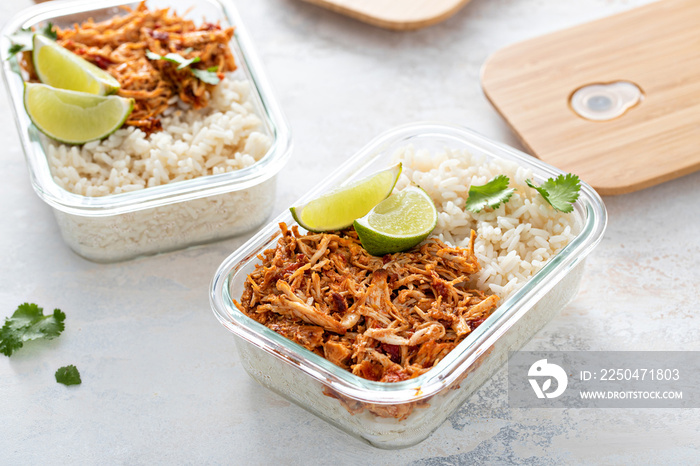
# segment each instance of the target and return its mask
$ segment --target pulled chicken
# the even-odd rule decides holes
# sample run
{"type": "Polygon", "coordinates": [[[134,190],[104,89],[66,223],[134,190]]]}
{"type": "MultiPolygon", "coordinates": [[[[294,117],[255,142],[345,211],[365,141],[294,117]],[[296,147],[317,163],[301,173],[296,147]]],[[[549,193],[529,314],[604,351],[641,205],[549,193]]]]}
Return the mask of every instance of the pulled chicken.
{"type": "Polygon", "coordinates": [[[466,287],[471,275],[480,269],[473,250],[476,233],[472,230],[469,248],[451,247],[435,237],[408,251],[376,257],[365,252],[353,228],[335,233],[318,233],[300,234],[296,225],[290,229],[283,223],[279,223],[282,235],[274,249],[268,249],[258,256],[261,262],[247,278],[240,302],[233,300],[237,307],[249,317],[360,377],[379,382],[397,382],[418,376],[430,370],[493,312],[499,297],[466,287]]]}

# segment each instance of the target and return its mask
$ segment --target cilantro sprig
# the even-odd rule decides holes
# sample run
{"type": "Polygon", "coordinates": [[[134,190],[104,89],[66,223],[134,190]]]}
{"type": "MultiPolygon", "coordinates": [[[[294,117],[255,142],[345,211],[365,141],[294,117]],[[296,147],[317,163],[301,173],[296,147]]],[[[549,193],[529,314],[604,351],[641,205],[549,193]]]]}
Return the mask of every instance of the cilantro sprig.
{"type": "Polygon", "coordinates": [[[43,309],[36,304],[24,303],[17,308],[11,317],[5,319],[5,323],[0,330],[0,352],[9,357],[16,351],[23,347],[24,342],[41,339],[52,339],[60,335],[65,328],[64,321],[66,316],[60,309],[54,309],[53,314],[43,315],[43,309]]]}
{"type": "Polygon", "coordinates": [[[555,178],[550,178],[541,185],[537,186],[529,179],[526,180],[527,185],[538,191],[543,198],[556,210],[565,213],[569,213],[573,211],[573,205],[579,197],[580,189],[580,180],[578,176],[570,173],[566,175],[560,175],[555,178]]]}
{"type": "Polygon", "coordinates": [[[470,187],[466,204],[466,210],[477,213],[484,209],[485,207],[498,208],[500,204],[508,201],[514,192],[516,188],[508,188],[509,178],[504,175],[498,175],[484,185],[477,186],[473,185],[470,187]]]}
{"type": "Polygon", "coordinates": [[[33,50],[33,35],[37,33],[45,36],[53,40],[57,40],[57,34],[52,23],[48,22],[45,26],[36,31],[29,28],[23,28],[8,37],[12,43],[8,51],[9,55],[8,60],[12,58],[17,54],[21,52],[33,50]]]}
{"type": "Polygon", "coordinates": [[[220,82],[220,78],[219,78],[217,73],[218,69],[218,66],[213,66],[205,70],[195,69],[191,70],[194,75],[199,79],[204,82],[209,84],[216,85],[220,82]]]}
{"type": "MultiPolygon", "coordinates": [[[[195,57],[190,59],[186,59],[180,55],[172,52],[162,56],[147,49],[146,56],[151,60],[165,60],[177,64],[177,70],[188,68],[195,77],[204,82],[210,84],[215,85],[219,83],[220,79],[217,74],[218,66],[214,66],[204,70],[193,68],[189,65],[201,61],[200,57],[195,57]]],[[[191,49],[186,49],[185,52],[191,51],[191,49]]]]}
{"type": "Polygon", "coordinates": [[[73,385],[77,385],[81,384],[80,374],[76,366],[72,365],[68,365],[60,368],[56,371],[55,376],[56,382],[63,384],[67,386],[73,385]]]}
{"type": "Polygon", "coordinates": [[[146,56],[151,60],[163,60],[178,64],[177,69],[181,69],[186,67],[201,60],[200,57],[195,57],[190,59],[186,59],[180,55],[172,52],[162,56],[151,51],[147,49],[146,56]]]}
{"type": "MultiPolygon", "coordinates": [[[[527,179],[526,184],[537,191],[555,210],[565,213],[573,212],[573,205],[579,196],[581,186],[579,176],[570,173],[547,179],[541,186],[536,186],[531,180],[527,179]]],[[[465,210],[477,213],[486,207],[497,208],[511,198],[515,188],[508,188],[509,178],[504,175],[498,175],[484,185],[478,186],[470,186],[465,210]]]]}

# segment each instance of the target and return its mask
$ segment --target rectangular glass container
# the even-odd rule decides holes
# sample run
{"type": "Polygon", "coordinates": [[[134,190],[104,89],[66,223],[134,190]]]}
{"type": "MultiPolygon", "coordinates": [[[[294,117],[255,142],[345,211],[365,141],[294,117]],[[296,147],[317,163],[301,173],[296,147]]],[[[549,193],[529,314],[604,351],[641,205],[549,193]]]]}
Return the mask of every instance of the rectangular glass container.
{"type": "Polygon", "coordinates": [[[51,2],[25,9],[8,22],[0,34],[0,56],[3,66],[3,75],[34,189],[41,199],[52,207],[65,242],[79,255],[96,262],[113,262],[214,241],[244,233],[261,225],[271,213],[275,198],[276,176],[291,155],[291,136],[288,126],[268,83],[241,19],[232,4],[225,0],[149,0],[148,8],[170,8],[198,22],[204,18],[210,22],[234,26],[235,32],[230,44],[238,69],[232,74],[233,79],[245,79],[250,83],[253,106],[271,143],[270,149],[258,162],[240,170],[171,183],[135,191],[98,197],[88,197],[72,193],[59,186],[52,177],[47,156],[48,139],[33,126],[23,107],[23,81],[8,59],[9,36],[20,29],[41,25],[50,22],[64,28],[91,18],[97,21],[108,19],[122,11],[121,6],[135,7],[139,2],[109,1],[82,1],[51,2]]]}
{"type": "MultiPolygon", "coordinates": [[[[576,295],[582,274],[584,259],[601,240],[606,224],[606,211],[601,199],[590,186],[582,183],[580,196],[573,209],[581,228],[577,236],[516,292],[502,302],[493,314],[432,369],[419,377],[396,383],[380,383],[360,378],[278,334],[241,313],[232,302],[232,298],[240,299],[246,278],[258,262],[257,255],[274,246],[280,235],[278,223],[296,224],[288,211],[277,217],[221,264],[211,284],[210,301],[217,319],[237,337],[236,341],[243,367],[258,382],[348,433],[380,448],[402,448],[421,442],[434,430],[463,402],[501,367],[510,352],[520,348],[576,295]]],[[[436,124],[414,124],[395,129],[372,141],[323,182],[294,205],[302,205],[321,194],[339,186],[352,182],[389,166],[395,150],[410,144],[419,149],[465,149],[475,155],[480,154],[488,160],[497,159],[512,161],[533,171],[536,182],[540,183],[563,172],[521,152],[494,142],[463,128],[436,124]]]]}

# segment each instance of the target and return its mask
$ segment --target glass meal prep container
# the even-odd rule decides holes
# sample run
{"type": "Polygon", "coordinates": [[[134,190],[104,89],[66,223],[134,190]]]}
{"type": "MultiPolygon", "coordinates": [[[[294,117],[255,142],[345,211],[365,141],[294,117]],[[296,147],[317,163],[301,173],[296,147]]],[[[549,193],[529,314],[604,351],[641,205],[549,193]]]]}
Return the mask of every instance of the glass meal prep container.
{"type": "MultiPolygon", "coordinates": [[[[243,367],[256,380],[268,388],[350,434],[380,448],[403,448],[420,442],[445,421],[447,417],[501,367],[510,352],[518,349],[575,297],[582,275],[584,259],[601,240],[606,224],[606,211],[601,199],[591,187],[582,182],[580,196],[573,209],[580,232],[568,245],[552,258],[516,292],[502,302],[493,314],[432,369],[419,377],[395,383],[375,382],[358,377],[249,318],[238,310],[231,299],[240,299],[246,278],[259,261],[256,256],[269,248],[274,248],[280,235],[278,222],[297,225],[289,212],[281,214],[223,262],[216,273],[210,288],[210,302],[217,319],[234,334],[243,367]]],[[[533,171],[536,182],[540,183],[563,172],[521,152],[494,142],[463,128],[436,124],[415,124],[394,129],[372,141],[323,182],[293,205],[301,205],[336,187],[355,181],[391,165],[394,152],[399,148],[411,145],[417,150],[429,148],[434,156],[441,149],[465,149],[488,160],[498,159],[512,161],[533,171]]]]}
{"type": "Polygon", "coordinates": [[[64,240],[79,255],[96,262],[114,262],[210,242],[244,233],[261,225],[271,213],[275,201],[276,176],[289,158],[291,151],[291,136],[288,126],[271,90],[244,26],[235,8],[227,0],[148,0],[149,9],[168,7],[198,23],[202,20],[234,26],[235,30],[230,46],[238,68],[232,75],[232,79],[247,80],[250,84],[250,96],[256,116],[263,122],[260,131],[270,139],[271,145],[266,154],[251,166],[227,173],[205,176],[124,193],[90,197],[72,193],[59,186],[52,177],[47,156],[49,140],[32,125],[23,107],[23,81],[8,59],[9,36],[20,29],[51,23],[64,28],[91,18],[100,22],[125,11],[120,6],[136,7],[138,2],[110,1],[52,2],[27,8],[14,17],[4,28],[0,37],[0,55],[3,65],[3,77],[12,105],[32,184],[39,197],[52,207],[64,240]]]}

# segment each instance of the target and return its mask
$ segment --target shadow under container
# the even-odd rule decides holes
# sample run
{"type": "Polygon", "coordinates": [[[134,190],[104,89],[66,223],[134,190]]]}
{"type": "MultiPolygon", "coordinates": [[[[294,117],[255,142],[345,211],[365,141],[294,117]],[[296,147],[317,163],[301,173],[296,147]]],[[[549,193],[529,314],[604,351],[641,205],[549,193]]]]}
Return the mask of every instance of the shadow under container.
{"type": "Polygon", "coordinates": [[[261,225],[270,215],[274,206],[277,174],[291,155],[291,136],[288,126],[276,101],[239,15],[228,1],[210,0],[149,0],[149,8],[169,7],[181,14],[188,10],[188,17],[231,25],[236,28],[230,46],[238,68],[232,75],[232,79],[247,80],[250,84],[250,97],[256,114],[262,122],[260,131],[270,138],[271,146],[265,155],[253,165],[236,171],[196,178],[130,192],[97,197],[88,197],[72,193],[59,186],[52,177],[47,156],[49,139],[38,131],[27,115],[23,105],[23,82],[6,55],[10,45],[8,37],[20,29],[43,25],[49,22],[64,28],[91,18],[100,22],[123,12],[122,6],[136,7],[138,2],[106,1],[53,2],[27,8],[9,21],[0,34],[0,55],[3,65],[3,77],[12,105],[15,119],[28,167],[33,188],[42,200],[52,207],[64,240],[78,254],[95,262],[114,262],[220,240],[247,232],[261,225]]]}
{"type": "MultiPolygon", "coordinates": [[[[580,196],[574,207],[579,233],[567,246],[547,262],[542,269],[499,306],[493,314],[432,369],[419,377],[396,383],[382,383],[362,379],[298,345],[244,315],[232,303],[233,298],[240,299],[247,275],[254,270],[258,254],[274,246],[280,235],[278,223],[297,224],[288,212],[279,216],[222,263],[211,284],[210,301],[216,317],[234,336],[243,366],[248,373],[261,384],[350,434],[380,448],[399,448],[411,446],[425,439],[505,363],[510,352],[520,348],[575,297],[582,276],[584,259],[601,240],[606,224],[606,211],[601,199],[590,186],[582,183],[580,196]]],[[[540,183],[562,172],[523,153],[494,142],[463,128],[434,124],[415,124],[398,128],[379,137],[361,150],[313,191],[293,205],[300,205],[338,186],[353,182],[390,165],[392,156],[397,149],[409,145],[421,150],[465,149],[474,155],[482,155],[488,160],[496,159],[512,161],[533,171],[536,182],[540,183]]]]}

